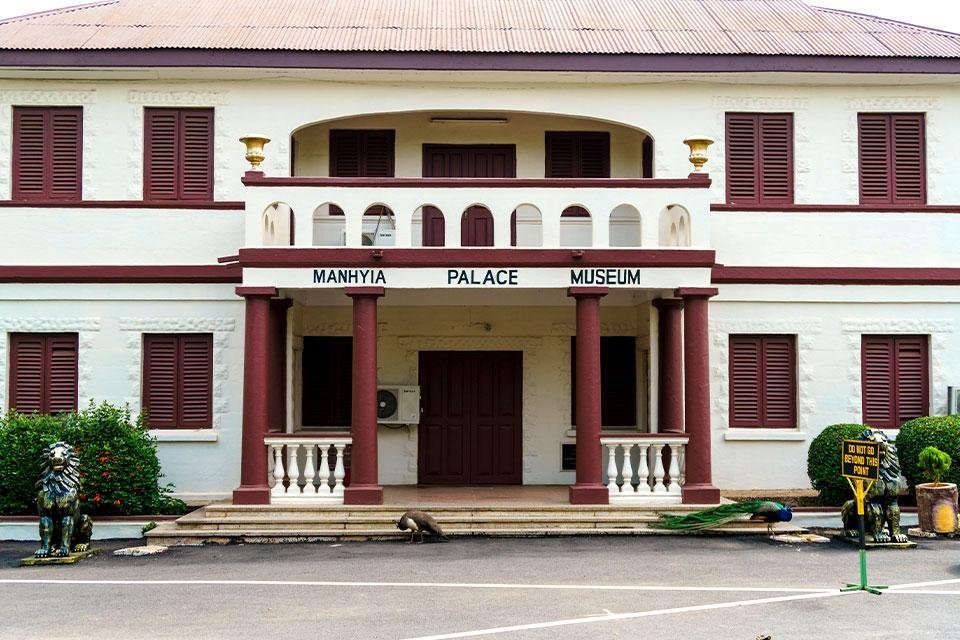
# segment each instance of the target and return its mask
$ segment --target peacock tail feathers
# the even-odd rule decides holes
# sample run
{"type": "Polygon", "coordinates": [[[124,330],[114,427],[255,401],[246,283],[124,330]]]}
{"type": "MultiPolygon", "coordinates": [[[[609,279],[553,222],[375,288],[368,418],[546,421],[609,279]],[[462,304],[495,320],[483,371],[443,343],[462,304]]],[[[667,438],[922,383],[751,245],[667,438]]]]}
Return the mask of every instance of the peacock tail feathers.
{"type": "Polygon", "coordinates": [[[730,503],[684,515],[659,514],[659,520],[648,525],[653,528],[676,530],[700,530],[718,526],[737,519],[744,515],[749,515],[768,510],[789,511],[784,505],[775,502],[759,500],[730,503]]]}

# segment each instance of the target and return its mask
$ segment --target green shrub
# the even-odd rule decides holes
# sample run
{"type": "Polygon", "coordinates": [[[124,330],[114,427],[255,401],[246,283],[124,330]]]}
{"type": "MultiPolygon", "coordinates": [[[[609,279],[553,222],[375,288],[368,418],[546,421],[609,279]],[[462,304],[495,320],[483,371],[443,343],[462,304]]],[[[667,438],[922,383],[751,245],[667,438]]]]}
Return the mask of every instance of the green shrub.
{"type": "Polygon", "coordinates": [[[928,480],[935,484],[940,484],[941,479],[949,470],[953,461],[949,455],[933,446],[926,446],[920,453],[918,457],[919,466],[928,480]]]}
{"type": "Polygon", "coordinates": [[[808,451],[807,466],[807,473],[813,487],[818,490],[821,504],[828,505],[841,505],[848,499],[852,498],[853,494],[846,479],[841,474],[842,450],[842,440],[855,438],[870,426],[861,424],[834,424],[826,427],[812,442],[808,451]]]}
{"type": "Polygon", "coordinates": [[[105,403],[96,406],[92,401],[87,408],[75,413],[67,413],[54,416],[33,414],[26,415],[11,411],[0,418],[0,514],[10,515],[35,513],[35,484],[39,474],[39,460],[43,448],[59,439],[74,446],[80,461],[82,510],[91,515],[132,515],[185,512],[185,506],[182,501],[169,497],[173,485],[160,486],[159,481],[162,475],[154,441],[140,419],[132,423],[129,409],[120,409],[105,403]]]}
{"type": "MultiPolygon", "coordinates": [[[[927,447],[935,447],[948,455],[954,460],[960,460],[960,415],[934,416],[917,418],[906,423],[900,428],[896,443],[901,467],[911,487],[925,481],[919,460],[920,452],[927,447]]],[[[960,484],[960,465],[955,465],[941,478],[944,482],[960,484]]]]}

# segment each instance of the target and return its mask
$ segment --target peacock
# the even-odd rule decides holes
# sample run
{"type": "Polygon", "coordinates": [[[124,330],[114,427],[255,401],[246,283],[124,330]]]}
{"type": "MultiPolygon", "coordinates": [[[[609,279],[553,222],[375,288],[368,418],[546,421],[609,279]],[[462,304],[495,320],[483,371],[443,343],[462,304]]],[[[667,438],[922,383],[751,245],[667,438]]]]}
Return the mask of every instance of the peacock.
{"type": "Polygon", "coordinates": [[[736,502],[684,515],[677,515],[659,514],[659,520],[649,525],[653,528],[676,530],[701,530],[716,527],[732,521],[744,515],[750,514],[749,520],[767,522],[768,534],[772,534],[772,525],[778,522],[789,522],[792,518],[792,511],[783,504],[770,501],[755,500],[755,501],[736,502]]]}

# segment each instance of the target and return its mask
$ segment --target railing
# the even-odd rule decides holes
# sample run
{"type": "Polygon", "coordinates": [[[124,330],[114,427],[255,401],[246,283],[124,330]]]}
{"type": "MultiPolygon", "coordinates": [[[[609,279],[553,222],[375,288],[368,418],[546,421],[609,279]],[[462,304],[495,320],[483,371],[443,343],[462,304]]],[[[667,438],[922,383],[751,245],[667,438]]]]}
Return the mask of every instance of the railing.
{"type": "Polygon", "coordinates": [[[308,503],[325,502],[339,504],[343,503],[345,469],[344,464],[344,452],[352,442],[351,436],[293,435],[267,437],[264,441],[268,449],[268,482],[271,486],[271,503],[303,502],[308,503]]]}
{"type": "Polygon", "coordinates": [[[610,504],[649,504],[680,503],[685,473],[684,464],[685,448],[689,437],[661,434],[608,435],[600,438],[601,445],[606,449],[608,486],[610,504]]]}
{"type": "Polygon", "coordinates": [[[423,245],[428,224],[433,235],[438,224],[443,226],[444,247],[461,247],[461,222],[469,210],[474,216],[481,206],[492,221],[494,247],[644,247],[709,247],[709,177],[695,173],[689,177],[672,179],[597,179],[515,178],[485,179],[436,178],[346,178],[268,177],[250,173],[242,180],[246,186],[246,247],[277,246],[381,246],[414,247],[423,245]]]}

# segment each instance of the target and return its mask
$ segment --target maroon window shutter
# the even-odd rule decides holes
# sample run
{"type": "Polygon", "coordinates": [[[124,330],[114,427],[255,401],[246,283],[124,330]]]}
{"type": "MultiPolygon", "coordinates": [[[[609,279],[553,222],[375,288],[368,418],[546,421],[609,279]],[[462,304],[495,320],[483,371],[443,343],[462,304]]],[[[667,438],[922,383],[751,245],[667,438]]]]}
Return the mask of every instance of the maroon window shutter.
{"type": "Polygon", "coordinates": [[[169,335],[145,334],[143,342],[144,348],[143,371],[143,407],[147,414],[147,423],[149,428],[173,428],[177,427],[178,382],[179,378],[178,367],[178,343],[177,336],[169,335]]]}
{"type": "Polygon", "coordinates": [[[15,333],[10,335],[10,369],[9,402],[10,407],[22,413],[44,412],[44,371],[45,339],[43,334],[19,334],[15,333]]]}
{"type": "Polygon", "coordinates": [[[391,130],[330,130],[329,173],[331,177],[394,177],[395,147],[395,132],[391,130]]]}
{"type": "Polygon", "coordinates": [[[861,350],[862,400],[863,422],[878,428],[896,428],[895,391],[895,339],[890,336],[863,336],[861,350]]]}
{"type": "Polygon", "coordinates": [[[188,334],[178,336],[179,348],[179,374],[178,385],[180,393],[179,414],[179,426],[183,428],[207,428],[212,426],[212,386],[213,364],[212,334],[188,334]]]}
{"type": "Polygon", "coordinates": [[[923,114],[895,114],[890,116],[891,143],[893,171],[892,198],[894,203],[913,204],[924,204],[926,200],[925,135],[925,122],[923,114]]]}
{"type": "Polygon", "coordinates": [[[762,425],[763,418],[761,394],[762,390],[762,339],[757,336],[740,336],[730,335],[730,351],[729,364],[730,396],[729,405],[730,427],[756,427],[762,425]]]}
{"type": "Polygon", "coordinates": [[[759,202],[766,204],[792,204],[794,199],[793,170],[793,114],[758,114],[759,142],[759,202]]]}
{"type": "Polygon", "coordinates": [[[78,334],[51,334],[47,336],[46,353],[46,385],[44,413],[53,413],[76,411],[78,404],[78,334]]]}
{"type": "Polygon", "coordinates": [[[889,116],[885,114],[858,114],[860,201],[864,204],[888,204],[892,202],[892,176],[890,122],[889,116]]]}
{"type": "Polygon", "coordinates": [[[394,152],[395,134],[393,130],[371,130],[363,132],[363,175],[369,177],[394,177],[394,152]]]}
{"type": "Polygon", "coordinates": [[[762,362],[763,392],[761,397],[763,406],[763,427],[796,427],[796,421],[796,353],[794,336],[765,336],[762,340],[762,362]]]}
{"type": "Polygon", "coordinates": [[[178,187],[179,199],[209,201],[213,200],[213,159],[214,137],[214,113],[212,109],[183,109],[178,114],[178,125],[180,132],[178,139],[178,152],[180,177],[178,187]]]}
{"type": "Polygon", "coordinates": [[[610,174],[610,138],[608,132],[545,132],[545,178],[608,178],[610,174]]]}
{"type": "Polygon", "coordinates": [[[726,113],[726,180],[727,202],[731,204],[759,204],[760,192],[758,175],[759,141],[758,123],[756,114],[726,113]]]}
{"type": "Polygon", "coordinates": [[[164,109],[146,108],[145,113],[144,200],[169,200],[178,198],[178,167],[178,111],[174,109],[164,109]]]}
{"type": "Polygon", "coordinates": [[[897,427],[909,420],[929,414],[929,380],[928,349],[926,336],[897,336],[895,340],[895,366],[896,378],[895,382],[896,422],[897,427]]]}
{"type": "Polygon", "coordinates": [[[572,178],[577,177],[576,146],[575,141],[570,132],[545,132],[545,178],[572,178]]]}
{"type": "Polygon", "coordinates": [[[360,177],[362,172],[361,145],[361,139],[360,132],[355,130],[330,130],[329,173],[331,177],[360,177]]]}
{"type": "Polygon", "coordinates": [[[13,155],[13,198],[20,200],[38,199],[51,200],[77,200],[81,199],[82,147],[82,109],[78,107],[63,108],[43,107],[32,108],[14,107],[13,155]]]}

